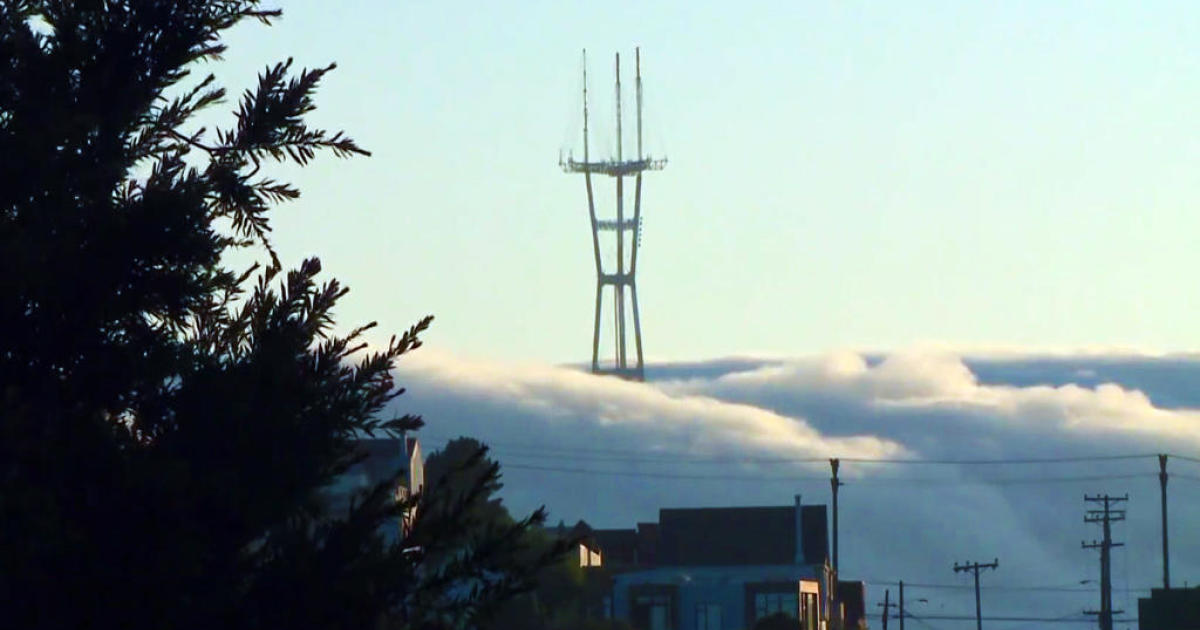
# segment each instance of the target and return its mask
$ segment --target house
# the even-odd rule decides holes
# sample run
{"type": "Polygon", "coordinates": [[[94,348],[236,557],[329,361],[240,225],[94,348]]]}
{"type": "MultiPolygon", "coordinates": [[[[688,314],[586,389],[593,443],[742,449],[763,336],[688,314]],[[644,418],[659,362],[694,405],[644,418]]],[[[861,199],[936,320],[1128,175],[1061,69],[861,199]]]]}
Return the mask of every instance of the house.
{"type": "Polygon", "coordinates": [[[1200,587],[1188,588],[1152,589],[1150,598],[1138,598],[1138,630],[1193,630],[1200,629],[1200,587]]]}
{"type": "Polygon", "coordinates": [[[594,534],[612,587],[604,605],[608,616],[629,621],[638,630],[738,630],[752,627],[757,620],[781,612],[798,619],[804,630],[825,630],[832,611],[826,506],[802,504],[798,495],[793,505],[767,507],[660,509],[658,523],[639,523],[636,530],[594,530],[594,534]]]}
{"type": "Polygon", "coordinates": [[[850,581],[838,580],[835,596],[835,606],[836,610],[832,611],[831,617],[843,619],[841,627],[847,630],[852,630],[858,628],[866,628],[868,623],[866,616],[866,583],[861,581],[850,581]]]}
{"type": "Polygon", "coordinates": [[[658,523],[638,523],[635,529],[603,529],[593,530],[592,534],[605,560],[605,565],[613,571],[622,571],[640,567],[648,567],[656,565],[656,553],[659,537],[658,523]]]}
{"type": "Polygon", "coordinates": [[[578,540],[575,551],[578,558],[579,567],[598,568],[605,565],[604,557],[594,531],[585,521],[579,520],[575,526],[568,529],[562,521],[555,527],[543,527],[549,534],[562,539],[574,539],[578,540]]]}
{"type": "MultiPolygon", "coordinates": [[[[404,480],[396,487],[396,501],[402,501],[407,499],[412,495],[420,493],[425,488],[424,471],[424,460],[419,441],[414,437],[405,437],[405,454],[407,461],[404,480]]],[[[401,529],[402,535],[407,535],[411,528],[416,515],[416,505],[406,510],[402,518],[401,529]]]]}
{"type": "MultiPolygon", "coordinates": [[[[393,492],[394,500],[401,501],[424,488],[424,461],[418,439],[412,437],[396,438],[372,438],[360,440],[356,448],[364,458],[337,478],[325,491],[328,511],[334,515],[345,514],[356,496],[391,478],[399,471],[404,471],[393,492]]],[[[415,508],[405,513],[396,527],[385,532],[389,540],[406,535],[415,516],[415,508]]]]}

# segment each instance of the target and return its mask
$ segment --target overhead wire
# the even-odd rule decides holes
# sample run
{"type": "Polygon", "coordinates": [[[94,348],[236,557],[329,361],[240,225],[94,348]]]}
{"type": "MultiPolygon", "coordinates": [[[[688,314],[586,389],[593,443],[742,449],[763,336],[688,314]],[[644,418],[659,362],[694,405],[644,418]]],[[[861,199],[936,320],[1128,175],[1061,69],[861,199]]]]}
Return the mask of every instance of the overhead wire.
{"type": "MultiPolygon", "coordinates": [[[[1094,593],[1099,591],[1099,588],[1085,588],[1067,585],[1044,585],[1040,586],[1034,585],[995,585],[981,584],[980,591],[1013,592],[1034,591],[1094,593]]],[[[905,588],[964,590],[973,590],[975,586],[968,584],[923,583],[904,581],[905,588]]],[[[866,579],[866,583],[890,586],[897,586],[899,581],[874,580],[866,579]]],[[[1149,592],[1151,587],[1139,588],[1113,589],[1131,592],[1149,592]]]]}
{"type": "MultiPolygon", "coordinates": [[[[585,451],[574,453],[553,450],[547,451],[499,446],[498,449],[515,457],[537,457],[547,459],[561,459],[643,463],[699,464],[722,463],[767,464],[828,464],[830,457],[762,457],[727,455],[649,454],[590,453],[585,451]]],[[[873,464],[930,465],[1005,465],[1060,464],[1100,461],[1108,461],[1151,458],[1155,455],[1130,455],[1126,456],[1099,456],[1075,458],[1016,459],[1004,460],[929,460],[866,458],[838,458],[840,462],[873,464]]]]}
{"type": "MultiPolygon", "coordinates": [[[[1154,473],[1135,474],[1078,476],[1070,477],[1016,477],[982,478],[878,477],[848,478],[845,482],[859,485],[909,485],[914,488],[943,485],[1029,485],[1143,478],[1154,478],[1154,473]]],[[[824,476],[782,475],[751,475],[697,474],[625,470],[605,470],[559,466],[544,466],[514,463],[504,463],[503,468],[508,469],[604,476],[665,479],[764,482],[768,481],[791,482],[807,481],[816,482],[827,482],[829,478],[824,476]]]]}
{"type": "Polygon", "coordinates": [[[1144,459],[1154,457],[1158,454],[1125,454],[1118,455],[1069,456],[1059,457],[1033,458],[983,459],[891,459],[869,458],[838,458],[843,462],[924,465],[998,465],[1021,464],[1058,464],[1121,460],[1144,459]]]}
{"type": "MultiPolygon", "coordinates": [[[[1072,612],[1061,616],[1057,619],[1061,621],[1065,621],[1072,618],[1076,617],[1080,614],[1076,612],[1072,612]]],[[[1010,630],[1021,630],[1025,628],[1031,628],[1034,626],[1031,624],[1029,625],[1019,626],[1016,628],[1010,630]]]]}
{"type": "MultiPolygon", "coordinates": [[[[823,475],[711,474],[623,469],[619,470],[574,466],[539,465],[528,461],[566,460],[587,462],[655,465],[686,464],[787,464],[796,465],[826,463],[830,458],[818,457],[758,457],[715,455],[701,455],[672,452],[653,452],[631,453],[626,450],[588,448],[567,448],[509,442],[498,442],[491,445],[498,458],[505,459],[504,467],[510,469],[598,476],[667,479],[762,482],[777,481],[782,482],[825,481],[829,478],[823,475]]],[[[909,484],[936,485],[1032,485],[1155,478],[1154,472],[1094,475],[960,478],[888,476],[843,476],[844,482],[859,485],[909,484]]],[[[839,458],[842,462],[895,465],[1015,465],[1062,464],[1156,458],[1158,454],[1111,454],[1103,455],[1050,457],[1040,458],[947,459],[839,458]]],[[[1199,481],[1200,477],[1173,472],[1172,476],[1199,481]]]]}
{"type": "MultiPolygon", "coordinates": [[[[1084,623],[1095,624],[1096,620],[1092,618],[1075,618],[1079,613],[1058,617],[1012,616],[981,616],[982,621],[995,622],[1027,622],[1050,623],[1084,623]]],[[[976,621],[976,615],[964,615],[929,614],[921,616],[925,619],[955,621],[976,621]]],[[[1137,623],[1137,618],[1113,619],[1114,623],[1137,623]]]]}
{"type": "MultiPolygon", "coordinates": [[[[730,455],[701,455],[668,451],[632,453],[627,449],[602,449],[582,447],[564,447],[541,444],[500,441],[496,442],[484,442],[491,447],[512,451],[523,451],[537,456],[581,459],[586,458],[601,460],[608,455],[610,461],[620,461],[721,463],[779,463],[784,464],[827,463],[831,458],[846,463],[910,465],[997,465],[1064,464],[1158,458],[1158,453],[1115,454],[1024,458],[936,458],[932,459],[813,456],[800,457],[772,456],[757,457],[730,455]]],[[[1168,453],[1172,457],[1200,463],[1200,459],[1168,453]]],[[[438,441],[450,441],[442,436],[429,436],[438,441]]]]}
{"type": "Polygon", "coordinates": [[[905,617],[916,621],[931,630],[942,630],[942,629],[929,623],[923,619],[923,617],[914,614],[910,612],[906,612],[905,617]]]}

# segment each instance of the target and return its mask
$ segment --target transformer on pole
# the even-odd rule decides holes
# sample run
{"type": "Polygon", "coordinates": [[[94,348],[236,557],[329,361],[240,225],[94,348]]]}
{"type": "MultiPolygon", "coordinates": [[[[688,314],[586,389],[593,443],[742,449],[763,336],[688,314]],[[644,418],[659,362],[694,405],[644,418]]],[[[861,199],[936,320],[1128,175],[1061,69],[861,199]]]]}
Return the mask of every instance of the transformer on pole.
{"type": "Polygon", "coordinates": [[[640,69],[640,48],[635,53],[637,148],[633,159],[625,159],[623,152],[620,67],[620,54],[615,57],[616,125],[616,155],[605,160],[592,161],[589,152],[588,101],[585,50],[583,101],[583,160],[578,162],[570,156],[560,163],[565,172],[584,174],[593,242],[593,251],[597,274],[591,369],[595,374],[609,374],[633,380],[644,380],[643,352],[636,284],[637,255],[640,241],[642,176],[644,171],[663,169],[666,164],[666,159],[654,159],[644,154],[642,144],[642,85],[640,69]],[[611,176],[615,181],[616,194],[615,217],[611,219],[598,219],[592,182],[592,174],[611,176]],[[600,342],[604,297],[606,292],[612,296],[612,314],[614,341],[613,363],[600,361],[600,342]],[[614,254],[615,268],[606,270],[603,262],[601,232],[615,234],[612,252],[606,239],[605,250],[614,254]],[[633,216],[627,218],[624,206],[624,181],[626,177],[634,177],[633,216]],[[629,357],[626,330],[631,317],[635,357],[629,357]]]}

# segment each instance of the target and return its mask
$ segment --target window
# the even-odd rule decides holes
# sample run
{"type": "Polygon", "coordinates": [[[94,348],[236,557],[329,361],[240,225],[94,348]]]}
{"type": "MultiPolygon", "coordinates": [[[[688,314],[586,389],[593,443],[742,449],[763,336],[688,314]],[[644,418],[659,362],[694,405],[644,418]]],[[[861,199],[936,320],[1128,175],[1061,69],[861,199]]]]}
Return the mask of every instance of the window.
{"type": "Polygon", "coordinates": [[[807,592],[801,593],[801,626],[802,630],[817,630],[818,626],[819,609],[818,604],[817,593],[807,592]]]}
{"type": "Polygon", "coordinates": [[[580,544],[578,549],[580,562],[580,567],[597,567],[602,566],[602,557],[599,551],[593,550],[584,544],[580,544]]]}
{"type": "Polygon", "coordinates": [[[798,594],[793,592],[757,592],[754,596],[755,621],[773,614],[781,612],[793,617],[797,617],[799,610],[798,594]]]}
{"type": "Polygon", "coordinates": [[[714,604],[698,604],[696,608],[696,630],[721,630],[721,609],[720,605],[714,604]]]}
{"type": "Polygon", "coordinates": [[[671,596],[664,594],[649,594],[636,596],[633,603],[633,611],[634,625],[641,630],[671,630],[670,615],[671,596]]]}

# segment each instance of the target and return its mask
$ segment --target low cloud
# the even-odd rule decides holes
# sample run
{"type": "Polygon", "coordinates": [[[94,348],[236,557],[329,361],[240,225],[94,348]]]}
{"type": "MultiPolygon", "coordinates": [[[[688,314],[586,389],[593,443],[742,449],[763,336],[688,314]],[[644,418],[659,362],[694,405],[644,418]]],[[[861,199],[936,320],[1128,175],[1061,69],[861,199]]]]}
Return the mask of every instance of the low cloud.
{"type": "Polygon", "coordinates": [[[824,457],[831,453],[864,458],[895,458],[909,455],[897,442],[869,435],[827,436],[814,429],[803,417],[790,416],[756,406],[701,394],[673,392],[658,385],[598,377],[578,370],[544,365],[466,361],[444,354],[426,353],[408,362],[400,371],[400,379],[416,393],[415,398],[475,409],[470,418],[455,416],[456,430],[508,436],[518,432],[556,449],[610,444],[624,449],[637,444],[637,452],[651,453],[659,451],[677,454],[741,456],[750,453],[801,458],[824,457]]]}
{"type": "Polygon", "coordinates": [[[1135,446],[1145,453],[1172,450],[1200,453],[1200,413],[1191,409],[1166,409],[1157,407],[1146,393],[1111,382],[1082,386],[1074,383],[1024,385],[982,384],[963,358],[945,353],[903,353],[887,356],[871,365],[866,358],[849,352],[732,372],[712,379],[661,382],[663,390],[685,395],[706,395],[816,419],[817,429],[860,431],[873,428],[894,439],[893,430],[910,437],[912,425],[924,430],[939,417],[941,428],[951,431],[944,440],[922,439],[924,455],[943,456],[962,448],[961,433],[997,438],[997,444],[1008,457],[1017,456],[1009,446],[1020,446],[1022,436],[1037,439],[1036,451],[1050,455],[1074,452],[1093,455],[1101,448],[1120,448],[1124,453],[1135,446]],[[837,413],[830,413],[832,406],[840,407],[837,413]]]}
{"type": "MultiPolygon", "coordinates": [[[[808,503],[829,502],[828,457],[844,457],[841,547],[843,572],[851,577],[917,583],[969,583],[949,569],[956,560],[1001,558],[993,584],[1075,585],[1083,591],[998,591],[988,596],[1011,611],[1063,616],[1095,605],[1096,596],[1078,582],[1095,577],[1096,554],[1080,549],[1080,541],[1100,536],[1094,525],[1083,524],[1084,493],[1130,494],[1129,518],[1115,529],[1127,545],[1115,554],[1114,575],[1118,589],[1156,586],[1160,574],[1157,463],[1153,457],[1077,462],[1072,457],[1159,453],[1200,454],[1200,413],[1192,384],[1200,381],[1200,361],[1189,357],[1111,354],[962,356],[943,348],[882,355],[843,352],[792,360],[743,358],[648,366],[648,383],[630,383],[564,367],[471,360],[423,349],[403,361],[397,377],[411,392],[398,400],[398,408],[425,415],[427,452],[456,435],[472,435],[492,444],[505,472],[505,500],[518,512],[546,503],[556,518],[583,519],[599,527],[624,527],[655,518],[660,507],[785,504],[797,493],[808,503]],[[1027,460],[1061,458],[1059,463],[956,465],[947,462],[966,459],[1027,460]],[[869,463],[854,460],[936,461],[940,464],[869,463]]],[[[1200,464],[1173,459],[1171,493],[1173,575],[1195,582],[1200,576],[1200,545],[1184,535],[1200,514],[1200,464]]],[[[961,589],[933,589],[909,595],[939,602],[929,613],[957,613],[971,608],[961,589]]]]}

